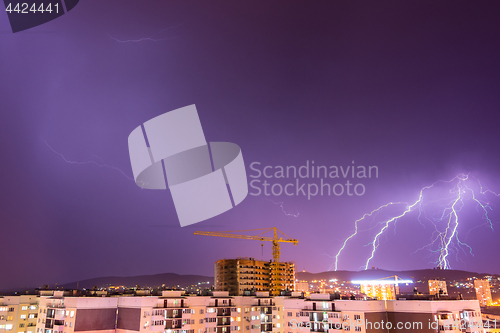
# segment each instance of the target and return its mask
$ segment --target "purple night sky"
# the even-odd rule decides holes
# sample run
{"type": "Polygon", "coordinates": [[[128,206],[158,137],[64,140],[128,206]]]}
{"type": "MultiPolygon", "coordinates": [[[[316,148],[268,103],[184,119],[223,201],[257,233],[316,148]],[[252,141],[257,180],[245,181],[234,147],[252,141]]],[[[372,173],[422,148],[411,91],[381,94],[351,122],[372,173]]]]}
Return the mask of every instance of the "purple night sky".
{"type": "MultiPolygon", "coordinates": [[[[282,245],[282,260],[296,260],[298,270],[317,272],[329,270],[344,240],[354,231],[354,221],[387,202],[415,202],[421,188],[440,179],[450,180],[460,172],[469,173],[490,190],[500,193],[500,92],[500,3],[493,1],[214,1],[162,1],[82,0],[72,11],[55,20],[29,30],[12,34],[6,14],[0,14],[0,150],[2,175],[0,221],[0,288],[60,283],[108,275],[127,276],[168,272],[213,275],[213,264],[217,259],[246,256],[267,260],[272,256],[270,244],[265,244],[263,256],[260,242],[196,236],[194,230],[234,230],[276,227],[300,241],[298,246],[282,245]],[[286,215],[280,206],[260,196],[249,195],[239,206],[221,215],[181,229],[169,191],[142,190],[133,183],[126,138],[134,128],[159,114],[196,103],[207,141],[231,141],[241,146],[248,176],[253,175],[250,164],[300,166],[308,160],[325,166],[377,165],[380,177],[360,180],[367,188],[364,196],[268,197],[299,217],[286,215]]],[[[500,261],[496,260],[500,226],[500,198],[490,194],[492,231],[477,204],[469,200],[460,213],[459,238],[472,248],[455,249],[449,259],[452,268],[500,274],[500,261]]],[[[435,267],[436,254],[426,249],[414,252],[431,241],[431,224],[418,222],[416,211],[388,228],[370,265],[385,269],[405,270],[435,267]]],[[[339,269],[361,270],[368,257],[375,228],[349,243],[339,260],[339,269]]],[[[389,211],[378,214],[375,219],[387,218],[389,211]]],[[[327,179],[331,184],[343,180],[327,179]]]]}

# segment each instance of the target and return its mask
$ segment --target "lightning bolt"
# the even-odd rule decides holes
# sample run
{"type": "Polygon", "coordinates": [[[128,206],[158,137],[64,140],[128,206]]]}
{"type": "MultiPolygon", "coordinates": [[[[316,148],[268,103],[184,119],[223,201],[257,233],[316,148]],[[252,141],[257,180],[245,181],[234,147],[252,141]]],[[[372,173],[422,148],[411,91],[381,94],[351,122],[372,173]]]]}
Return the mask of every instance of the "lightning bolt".
{"type": "Polygon", "coordinates": [[[51,146],[42,138],[42,140],[45,144],[51,151],[59,156],[63,159],[63,161],[69,164],[82,165],[87,165],[89,164],[97,166],[97,167],[110,169],[118,172],[123,176],[129,180],[134,182],[135,184],[135,180],[120,169],[117,167],[109,165],[103,162],[102,159],[95,155],[94,154],[94,158],[98,158],[101,162],[93,161],[95,160],[82,161],[82,162],[70,160],[66,158],[63,154],[57,151],[51,146]]]}
{"type": "Polygon", "coordinates": [[[387,231],[391,224],[395,225],[401,219],[418,209],[416,220],[424,227],[423,219],[429,221],[434,227],[430,243],[418,249],[414,253],[426,249],[437,255],[437,259],[434,263],[445,269],[451,269],[449,259],[450,253],[455,252],[458,260],[458,253],[460,249],[465,252],[464,248],[468,249],[469,254],[473,255],[472,248],[467,244],[461,241],[458,235],[458,228],[460,224],[459,213],[465,205],[465,200],[470,198],[476,205],[477,210],[487,222],[488,226],[493,230],[493,222],[488,214],[492,209],[486,194],[500,196],[495,192],[485,189],[477,179],[464,174],[459,174],[449,181],[440,180],[428,186],[423,187],[420,191],[417,200],[411,203],[403,202],[389,203],[381,206],[364,215],[354,222],[354,232],[345,239],[340,249],[335,256],[335,260],[330,269],[338,270],[339,258],[347,244],[351,240],[361,232],[369,231],[377,228],[378,231],[367,246],[371,246],[371,251],[363,269],[368,269],[370,263],[373,259],[380,244],[380,238],[387,231]],[[389,216],[367,229],[360,230],[360,223],[371,218],[373,223],[375,215],[393,206],[397,208],[399,204],[404,206],[403,211],[389,216]],[[432,199],[432,193],[426,194],[438,184],[443,185],[453,185],[449,191],[449,195],[442,196],[437,199],[432,199]],[[479,191],[475,191],[468,183],[475,180],[479,191]],[[437,214],[434,210],[430,215],[428,211],[437,209],[437,214]],[[444,229],[439,225],[444,225],[444,229]]]}
{"type": "Polygon", "coordinates": [[[297,214],[287,213],[285,210],[285,206],[284,208],[285,203],[282,201],[278,202],[274,202],[273,200],[267,198],[263,198],[266,200],[280,207],[282,212],[287,216],[299,217],[299,212],[295,213],[297,214]]]}
{"type": "Polygon", "coordinates": [[[267,198],[263,198],[266,200],[274,204],[279,206],[284,214],[287,216],[291,216],[297,218],[299,216],[299,212],[298,212],[295,214],[286,212],[284,208],[284,202],[274,202],[274,201],[267,198]]]}
{"type": "MultiPolygon", "coordinates": [[[[342,246],[335,257],[334,270],[336,271],[338,268],[338,259],[341,253],[344,249],[348,241],[354,237],[358,234],[358,223],[359,223],[363,220],[368,217],[372,217],[375,213],[377,213],[383,209],[388,207],[392,205],[400,204],[402,203],[395,203],[391,202],[378,208],[374,210],[369,213],[364,214],[361,218],[355,221],[355,230],[353,234],[352,234],[344,241],[342,246]]],[[[331,266],[330,269],[331,271],[331,266]]]]}
{"type": "Polygon", "coordinates": [[[160,35],[164,32],[175,28],[181,25],[179,24],[159,31],[148,37],[145,37],[138,39],[121,40],[114,37],[108,34],[109,37],[114,40],[121,43],[136,43],[146,41],[158,42],[159,41],[170,40],[175,38],[177,37],[164,37],[156,38],[154,37],[160,35]]]}
{"type": "Polygon", "coordinates": [[[500,197],[500,194],[498,194],[488,189],[484,190],[483,191],[483,187],[480,181],[476,179],[476,181],[477,181],[480,188],[480,193],[483,194],[489,193],[495,195],[496,197],[500,197]]]}

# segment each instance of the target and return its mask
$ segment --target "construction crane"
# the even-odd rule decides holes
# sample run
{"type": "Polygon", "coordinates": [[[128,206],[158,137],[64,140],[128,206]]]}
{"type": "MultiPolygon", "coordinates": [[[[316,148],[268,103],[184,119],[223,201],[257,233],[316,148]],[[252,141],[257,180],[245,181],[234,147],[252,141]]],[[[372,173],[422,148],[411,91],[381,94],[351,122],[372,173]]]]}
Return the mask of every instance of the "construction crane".
{"type": "Polygon", "coordinates": [[[275,227],[267,228],[231,231],[220,231],[216,232],[204,231],[198,231],[194,232],[194,235],[199,235],[232,238],[263,241],[268,241],[272,242],[273,249],[272,276],[272,286],[271,290],[273,295],[279,295],[280,289],[279,264],[280,254],[280,243],[292,243],[297,246],[299,240],[291,238],[275,227]],[[252,232],[255,231],[263,231],[256,235],[250,235],[238,234],[244,232],[252,232]],[[265,236],[265,234],[269,232],[273,232],[274,237],[265,236]],[[285,237],[284,239],[281,235],[285,237]]]}

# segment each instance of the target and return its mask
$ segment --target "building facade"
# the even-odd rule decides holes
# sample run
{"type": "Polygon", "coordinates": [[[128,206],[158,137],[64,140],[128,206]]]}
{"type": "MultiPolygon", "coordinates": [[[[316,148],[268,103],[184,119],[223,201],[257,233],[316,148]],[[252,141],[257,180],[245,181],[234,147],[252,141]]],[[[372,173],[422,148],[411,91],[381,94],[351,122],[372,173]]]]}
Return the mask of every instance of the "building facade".
{"type": "Polygon", "coordinates": [[[114,333],[117,314],[117,309],[118,297],[64,297],[62,292],[55,291],[53,297],[42,296],[39,300],[39,309],[36,333],[75,333],[73,332],[92,333],[96,332],[103,333],[114,333]]]}
{"type": "Polygon", "coordinates": [[[396,299],[396,295],[398,294],[398,290],[396,290],[397,287],[393,284],[369,283],[365,282],[360,284],[361,293],[366,295],[367,297],[379,300],[392,300],[396,299]]]}
{"type": "Polygon", "coordinates": [[[487,280],[476,279],[475,281],[474,279],[474,285],[476,293],[477,300],[478,300],[481,306],[491,306],[492,304],[492,298],[491,294],[489,281],[487,280]]]}
{"type": "Polygon", "coordinates": [[[451,333],[466,332],[483,333],[480,308],[477,301],[449,301],[379,300],[331,300],[329,294],[311,294],[311,298],[285,298],[284,303],[286,333],[304,333],[323,332],[327,333],[346,332],[388,333],[405,332],[429,332],[451,333]]]}
{"type": "Polygon", "coordinates": [[[291,292],[286,296],[270,297],[268,292],[257,292],[252,296],[230,296],[228,292],[214,292],[209,296],[184,295],[182,291],[164,291],[161,296],[72,297],[65,297],[56,292],[53,296],[7,297],[0,300],[2,313],[12,313],[12,319],[2,319],[8,323],[0,328],[0,332],[15,333],[25,332],[42,333],[146,333],[150,332],[169,333],[327,333],[350,332],[385,333],[408,332],[473,333],[496,332],[482,328],[481,310],[478,300],[337,300],[330,294],[311,294],[308,298],[299,292],[291,292]]]}
{"type": "Polygon", "coordinates": [[[429,292],[430,295],[448,295],[447,286],[446,281],[438,280],[428,280],[429,292]]]}
{"type": "Polygon", "coordinates": [[[18,333],[35,333],[36,329],[38,313],[38,297],[34,295],[24,295],[20,296],[9,296],[0,298],[0,332],[6,331],[10,331],[18,333]]]}
{"type": "MultiPolygon", "coordinates": [[[[248,295],[252,292],[269,291],[272,286],[272,262],[256,260],[253,258],[238,258],[236,259],[223,259],[216,262],[214,268],[214,282],[216,290],[221,291],[228,291],[230,295],[239,296],[248,295]]],[[[295,264],[292,262],[281,262],[279,269],[279,282],[278,286],[280,290],[295,291],[295,264]]]]}

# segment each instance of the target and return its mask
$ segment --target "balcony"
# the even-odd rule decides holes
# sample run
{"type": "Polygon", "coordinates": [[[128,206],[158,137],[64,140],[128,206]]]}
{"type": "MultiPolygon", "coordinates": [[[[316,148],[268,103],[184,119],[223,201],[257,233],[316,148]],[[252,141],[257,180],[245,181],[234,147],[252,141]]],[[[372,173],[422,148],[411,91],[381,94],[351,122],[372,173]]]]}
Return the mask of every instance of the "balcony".
{"type": "Polygon", "coordinates": [[[61,331],[61,333],[64,329],[64,321],[60,322],[62,321],[56,321],[55,323],[54,321],[53,330],[56,331],[61,331]]]}
{"type": "Polygon", "coordinates": [[[207,307],[224,308],[229,308],[234,306],[235,305],[230,302],[228,303],[217,302],[213,302],[215,303],[209,303],[211,304],[207,307]]]}
{"type": "Polygon", "coordinates": [[[327,313],[326,315],[322,313],[312,312],[310,314],[309,320],[312,322],[321,322],[328,321],[329,319],[327,313]]]}
{"type": "Polygon", "coordinates": [[[217,327],[216,329],[216,333],[230,333],[231,329],[230,331],[230,327],[226,327],[226,326],[224,327],[217,327]]]}
{"type": "Polygon", "coordinates": [[[53,309],[48,309],[46,314],[46,318],[49,319],[53,319],[55,316],[55,310],[53,309]]]}
{"type": "Polygon", "coordinates": [[[177,310],[167,310],[165,316],[165,318],[173,319],[174,318],[182,318],[182,312],[177,310]]]}
{"type": "Polygon", "coordinates": [[[261,332],[272,332],[273,330],[273,325],[271,324],[262,324],[261,327],[261,332]]]}
{"type": "Polygon", "coordinates": [[[51,320],[46,320],[45,325],[45,329],[53,329],[53,321],[51,320]]]}
{"type": "Polygon", "coordinates": [[[165,324],[165,329],[180,329],[182,326],[181,321],[179,320],[167,320],[165,324]]]}
{"type": "Polygon", "coordinates": [[[219,309],[221,308],[217,309],[217,316],[219,316],[230,317],[231,315],[231,310],[229,308],[219,309]]]}
{"type": "Polygon", "coordinates": [[[188,308],[185,304],[183,299],[179,300],[177,300],[174,302],[171,300],[169,303],[168,300],[164,300],[163,304],[157,304],[153,307],[156,308],[162,308],[179,309],[188,308]]]}
{"type": "Polygon", "coordinates": [[[268,315],[272,314],[272,309],[273,308],[269,307],[264,308],[264,306],[261,310],[261,313],[264,314],[268,315]]]}
{"type": "Polygon", "coordinates": [[[223,320],[227,318],[219,318],[217,321],[217,326],[230,326],[231,324],[231,322],[229,318],[226,319],[228,320],[223,320]]]}
{"type": "Polygon", "coordinates": [[[260,306],[266,307],[271,306],[276,306],[276,303],[271,300],[265,299],[265,301],[260,299],[258,299],[257,305],[260,306]]]}

